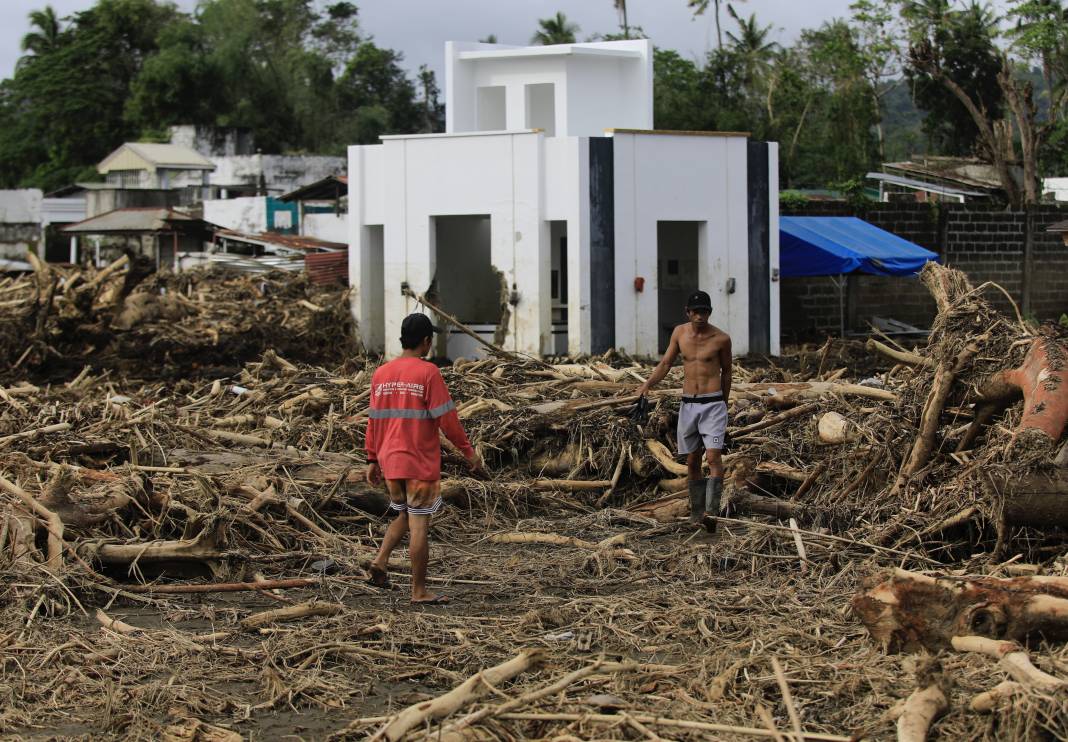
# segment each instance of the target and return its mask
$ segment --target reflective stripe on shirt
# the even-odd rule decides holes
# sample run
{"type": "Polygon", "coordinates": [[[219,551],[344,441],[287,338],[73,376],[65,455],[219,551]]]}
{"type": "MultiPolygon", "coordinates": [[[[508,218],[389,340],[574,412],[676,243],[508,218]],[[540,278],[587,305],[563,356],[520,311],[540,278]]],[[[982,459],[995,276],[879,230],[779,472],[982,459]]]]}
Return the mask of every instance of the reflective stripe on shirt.
{"type": "Polygon", "coordinates": [[[450,400],[444,404],[429,410],[398,408],[371,409],[368,416],[372,419],[436,419],[446,414],[454,408],[454,403],[450,400]]]}

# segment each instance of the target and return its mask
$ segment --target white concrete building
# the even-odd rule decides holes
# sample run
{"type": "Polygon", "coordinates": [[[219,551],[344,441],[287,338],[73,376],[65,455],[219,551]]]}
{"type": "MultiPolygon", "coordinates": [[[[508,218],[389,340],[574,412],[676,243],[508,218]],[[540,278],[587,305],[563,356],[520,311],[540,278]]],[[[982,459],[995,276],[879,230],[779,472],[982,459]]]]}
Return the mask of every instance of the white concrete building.
{"type": "MultiPolygon", "coordinates": [[[[640,356],[657,356],[673,326],[684,320],[682,308],[687,294],[701,287],[713,296],[713,322],[731,333],[735,353],[779,350],[777,146],[736,133],[653,131],[652,44],[643,40],[534,47],[449,42],[446,46],[446,134],[382,136],[382,144],[349,147],[349,254],[354,313],[366,347],[398,354],[400,320],[420,307],[404,290],[419,293],[509,350],[535,355],[601,352],[613,346],[640,356]]],[[[470,346],[455,332],[444,349],[452,357],[469,354],[470,346]]]]}

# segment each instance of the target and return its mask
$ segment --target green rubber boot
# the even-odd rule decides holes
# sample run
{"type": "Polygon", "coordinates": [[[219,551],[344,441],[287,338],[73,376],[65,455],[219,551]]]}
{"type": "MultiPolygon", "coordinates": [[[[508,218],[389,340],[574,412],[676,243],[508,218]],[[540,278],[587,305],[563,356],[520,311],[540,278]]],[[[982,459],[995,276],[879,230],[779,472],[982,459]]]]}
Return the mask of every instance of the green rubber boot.
{"type": "MultiPolygon", "coordinates": [[[[704,502],[704,524],[709,533],[715,533],[717,524],[716,516],[719,516],[722,491],[723,479],[719,477],[707,479],[704,502]]],[[[691,501],[692,499],[692,489],[691,491],[691,501]]]]}
{"type": "Polygon", "coordinates": [[[707,481],[707,479],[689,480],[689,495],[690,515],[689,519],[690,523],[696,525],[701,523],[705,509],[707,481]]]}

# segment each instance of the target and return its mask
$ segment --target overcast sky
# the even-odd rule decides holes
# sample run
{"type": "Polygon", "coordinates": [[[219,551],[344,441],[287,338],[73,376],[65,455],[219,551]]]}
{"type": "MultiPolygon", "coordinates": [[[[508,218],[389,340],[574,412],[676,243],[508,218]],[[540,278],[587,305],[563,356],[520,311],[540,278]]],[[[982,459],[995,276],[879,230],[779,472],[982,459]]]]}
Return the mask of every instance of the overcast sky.
{"type": "MultiPolygon", "coordinates": [[[[580,41],[596,33],[615,32],[619,20],[611,0],[355,0],[364,32],[373,35],[378,44],[404,52],[406,66],[413,71],[425,62],[442,77],[444,41],[451,40],[476,40],[495,33],[501,43],[526,44],[536,28],[538,18],[549,17],[559,9],[580,26],[580,41]]],[[[699,57],[715,42],[714,22],[709,14],[694,20],[685,0],[628,0],[629,23],[641,26],[658,46],[677,49],[686,56],[699,57]]],[[[763,25],[773,24],[777,41],[792,43],[802,28],[816,26],[831,18],[848,16],[850,0],[746,0],[737,6],[741,14],[755,13],[763,25]]],[[[0,76],[10,77],[20,53],[19,42],[28,29],[28,13],[50,4],[61,17],[91,7],[95,0],[0,0],[0,76]]],[[[175,0],[185,10],[193,10],[197,0],[175,0]]],[[[725,29],[732,23],[724,17],[725,29]]]]}

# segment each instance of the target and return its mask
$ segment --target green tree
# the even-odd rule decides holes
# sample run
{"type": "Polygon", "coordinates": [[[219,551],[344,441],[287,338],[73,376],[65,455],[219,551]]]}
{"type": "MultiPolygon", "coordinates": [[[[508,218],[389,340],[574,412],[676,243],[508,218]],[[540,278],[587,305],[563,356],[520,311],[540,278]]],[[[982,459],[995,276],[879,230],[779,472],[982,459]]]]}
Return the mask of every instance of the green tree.
{"type": "Polygon", "coordinates": [[[440,90],[437,85],[435,73],[424,63],[420,67],[418,77],[421,89],[421,103],[423,120],[421,130],[426,133],[443,132],[445,127],[445,115],[444,106],[440,99],[440,90]]]}
{"type": "Polygon", "coordinates": [[[1058,123],[1066,100],[1059,94],[1058,65],[1063,65],[1066,32],[1061,4],[1054,1],[1018,0],[1011,5],[1011,16],[1016,22],[1016,28],[1008,34],[1008,49],[999,48],[995,42],[993,16],[986,8],[975,3],[948,18],[949,28],[913,23],[908,66],[917,74],[926,75],[943,86],[964,108],[974,123],[978,153],[993,164],[1010,205],[1016,208],[1039,201],[1039,166],[1047,139],[1058,123]],[[997,66],[996,81],[1000,98],[996,109],[978,93],[968,90],[969,77],[951,64],[945,39],[952,38],[952,31],[969,29],[974,36],[986,32],[990,44],[980,50],[988,69],[997,66]],[[1040,112],[1028,66],[1036,57],[1042,62],[1050,93],[1044,117],[1040,112]],[[1016,162],[1022,163],[1023,179],[1018,183],[1013,169],[1016,162]]]}
{"type": "MultiPolygon", "coordinates": [[[[713,13],[715,28],[716,29],[717,49],[722,49],[723,45],[721,24],[720,19],[720,13],[721,5],[725,4],[723,0],[687,0],[689,6],[692,10],[695,17],[706,12],[710,4],[713,6],[713,13]]],[[[736,0],[736,2],[743,2],[746,0],[736,0]]],[[[727,5],[729,10],[731,5],[727,5]]]]}
{"type": "Polygon", "coordinates": [[[60,33],[61,42],[51,47],[37,46],[31,61],[18,64],[14,77],[4,83],[0,102],[0,182],[7,187],[19,185],[52,189],[77,179],[95,175],[91,167],[124,140],[136,133],[122,115],[130,85],[146,59],[157,50],[156,37],[164,26],[178,14],[173,5],[153,0],[99,0],[95,6],[72,16],[69,27],[60,33]]]}
{"type": "MultiPolygon", "coordinates": [[[[381,134],[395,132],[416,132],[424,129],[426,123],[426,109],[418,103],[415,87],[400,65],[403,59],[401,53],[378,47],[367,40],[359,48],[347,66],[337,85],[340,109],[344,118],[352,118],[352,125],[342,125],[341,131],[349,143],[374,143],[381,134]]],[[[430,93],[436,96],[436,83],[430,93]]]]}
{"type": "Polygon", "coordinates": [[[874,166],[878,157],[878,145],[873,133],[879,120],[877,99],[868,76],[867,61],[855,29],[842,19],[823,24],[820,29],[803,32],[801,45],[806,56],[810,78],[820,93],[818,100],[821,107],[816,116],[823,120],[822,139],[816,146],[824,160],[825,183],[861,180],[866,172],[874,166]]]}
{"type": "Polygon", "coordinates": [[[856,0],[851,6],[852,16],[850,26],[854,35],[856,53],[859,57],[868,83],[877,115],[876,128],[879,159],[886,160],[886,135],[884,129],[884,100],[899,86],[903,63],[902,59],[903,29],[892,7],[883,2],[871,0],[856,0]]]}
{"type": "Polygon", "coordinates": [[[1010,7],[1009,18],[1014,24],[1007,34],[1012,50],[1017,56],[1017,70],[1011,70],[1006,58],[999,81],[1004,91],[1007,107],[1011,110],[1017,126],[1024,172],[1025,197],[1030,203],[1040,198],[1039,181],[1044,163],[1057,176],[1068,163],[1065,132],[1065,109],[1068,104],[1068,11],[1059,0],[1018,0],[1010,7]],[[1041,69],[1042,91],[1039,96],[1026,73],[1034,65],[1041,69]]]}
{"type": "Polygon", "coordinates": [[[743,78],[746,84],[751,87],[760,84],[766,76],[775,54],[780,48],[778,43],[768,40],[773,26],[761,27],[757,22],[755,14],[751,14],[747,19],[741,18],[730,4],[727,12],[738,25],[738,33],[726,32],[730,43],[731,51],[737,56],[744,68],[743,78]]]}
{"type": "Polygon", "coordinates": [[[62,28],[53,8],[49,5],[42,10],[32,11],[28,16],[32,30],[23,36],[20,47],[22,51],[30,55],[39,56],[47,54],[55,50],[61,42],[62,28]]]}
{"type": "Polygon", "coordinates": [[[620,26],[623,32],[621,37],[624,39],[630,39],[630,26],[628,20],[627,5],[626,0],[613,0],[613,4],[620,17],[620,26]]]}
{"type": "Polygon", "coordinates": [[[702,88],[702,71],[695,62],[681,57],[676,51],[655,48],[653,65],[654,73],[654,125],[657,129],[674,130],[699,130],[711,128],[705,97],[702,88]]]}
{"type": "Polygon", "coordinates": [[[973,4],[962,10],[952,10],[945,0],[926,0],[922,3],[915,0],[906,4],[903,15],[912,28],[912,36],[920,39],[915,49],[929,49],[938,66],[938,71],[914,64],[909,65],[906,70],[917,106],[926,113],[923,128],[935,150],[950,155],[969,155],[975,153],[975,144],[980,138],[979,128],[967,105],[956,96],[946,96],[946,87],[940,76],[952,79],[980,110],[993,119],[1001,118],[1003,95],[997,79],[1002,66],[996,47],[997,20],[982,6],[973,4]]]}
{"type": "Polygon", "coordinates": [[[578,25],[568,20],[565,14],[558,11],[555,15],[549,18],[539,19],[538,23],[539,28],[531,39],[531,44],[546,45],[575,43],[577,34],[580,29],[578,25]]]}

